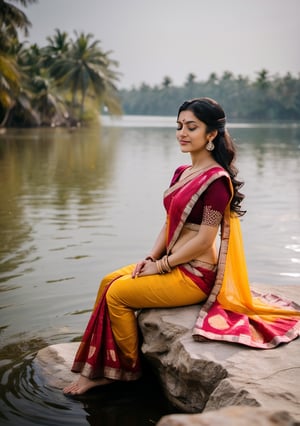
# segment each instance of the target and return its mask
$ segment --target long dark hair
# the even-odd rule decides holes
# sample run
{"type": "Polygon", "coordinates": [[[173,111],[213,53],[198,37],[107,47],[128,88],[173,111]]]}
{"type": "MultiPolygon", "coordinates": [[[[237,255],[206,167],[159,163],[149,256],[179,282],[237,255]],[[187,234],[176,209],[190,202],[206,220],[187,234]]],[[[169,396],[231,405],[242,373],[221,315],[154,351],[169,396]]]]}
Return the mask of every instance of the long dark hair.
{"type": "Polygon", "coordinates": [[[244,195],[238,191],[244,184],[244,182],[237,180],[238,169],[234,165],[236,157],[236,147],[230,135],[225,126],[226,124],[226,119],[224,111],[220,105],[214,100],[210,98],[204,97],[186,101],[179,107],[178,116],[183,111],[189,110],[201,121],[205,123],[207,127],[207,133],[217,129],[217,134],[213,141],[215,147],[212,153],[213,158],[228,172],[233,186],[234,193],[231,202],[231,210],[235,212],[240,216],[246,213],[241,208],[241,203],[244,198],[244,195]]]}

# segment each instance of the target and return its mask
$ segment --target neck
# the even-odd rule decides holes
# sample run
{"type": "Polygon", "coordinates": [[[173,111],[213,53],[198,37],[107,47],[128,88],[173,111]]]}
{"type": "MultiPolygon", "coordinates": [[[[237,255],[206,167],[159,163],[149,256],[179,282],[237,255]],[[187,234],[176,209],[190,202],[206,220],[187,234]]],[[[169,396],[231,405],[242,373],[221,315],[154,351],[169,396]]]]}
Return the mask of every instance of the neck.
{"type": "Polygon", "coordinates": [[[200,169],[205,168],[211,165],[216,163],[214,159],[210,153],[209,152],[205,152],[204,155],[199,156],[195,157],[191,156],[191,160],[192,164],[191,169],[195,170],[196,169],[200,169]]]}
{"type": "Polygon", "coordinates": [[[213,159],[208,160],[210,161],[206,161],[199,163],[201,162],[193,163],[192,162],[192,166],[190,168],[191,171],[193,171],[205,169],[210,167],[217,164],[216,163],[213,159]]]}

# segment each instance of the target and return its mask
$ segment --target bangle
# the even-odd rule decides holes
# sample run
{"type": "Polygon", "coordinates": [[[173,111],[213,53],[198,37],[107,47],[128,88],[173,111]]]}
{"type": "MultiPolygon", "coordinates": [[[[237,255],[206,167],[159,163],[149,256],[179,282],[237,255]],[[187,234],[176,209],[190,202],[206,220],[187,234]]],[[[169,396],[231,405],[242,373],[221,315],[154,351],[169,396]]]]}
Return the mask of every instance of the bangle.
{"type": "Polygon", "coordinates": [[[171,272],[172,269],[171,268],[168,261],[168,257],[166,254],[162,259],[162,263],[164,272],[171,272]]]}
{"type": "Polygon", "coordinates": [[[156,265],[158,272],[158,274],[163,274],[166,272],[163,270],[162,263],[162,259],[158,259],[160,260],[156,260],[156,265]]]}
{"type": "Polygon", "coordinates": [[[166,263],[170,271],[168,272],[171,272],[172,268],[170,265],[168,255],[165,256],[166,260],[166,263]]]}
{"type": "Polygon", "coordinates": [[[157,261],[156,260],[153,256],[150,255],[146,257],[145,260],[151,260],[153,262],[157,261]]]}
{"type": "Polygon", "coordinates": [[[166,254],[164,257],[158,260],[156,260],[156,266],[159,274],[162,274],[171,272],[172,269],[169,264],[168,260],[168,256],[166,254]]]}

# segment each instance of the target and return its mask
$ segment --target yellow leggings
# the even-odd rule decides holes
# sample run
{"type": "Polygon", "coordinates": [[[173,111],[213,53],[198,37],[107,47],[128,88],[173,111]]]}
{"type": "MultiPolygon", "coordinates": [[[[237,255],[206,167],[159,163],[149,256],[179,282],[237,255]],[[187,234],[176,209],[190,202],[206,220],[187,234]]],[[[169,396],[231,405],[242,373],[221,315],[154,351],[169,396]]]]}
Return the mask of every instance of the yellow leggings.
{"type": "Polygon", "coordinates": [[[176,307],[195,304],[205,300],[207,296],[192,280],[181,272],[178,268],[174,268],[169,274],[144,276],[132,279],[131,274],[135,266],[133,264],[124,267],[105,276],[101,283],[96,300],[96,304],[104,289],[113,280],[115,280],[108,290],[106,297],[113,334],[116,342],[124,357],[130,366],[134,366],[138,357],[138,338],[137,321],[135,311],[142,308],[155,308],[176,307]]]}

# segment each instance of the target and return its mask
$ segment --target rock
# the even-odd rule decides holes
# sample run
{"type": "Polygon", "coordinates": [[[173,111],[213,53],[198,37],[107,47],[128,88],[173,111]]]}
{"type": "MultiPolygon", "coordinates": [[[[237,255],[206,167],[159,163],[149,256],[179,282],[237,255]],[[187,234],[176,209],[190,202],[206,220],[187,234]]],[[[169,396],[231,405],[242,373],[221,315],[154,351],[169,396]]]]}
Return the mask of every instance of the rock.
{"type": "Polygon", "coordinates": [[[62,389],[69,384],[78,378],[78,374],[70,371],[74,356],[80,343],[65,343],[53,345],[44,348],[39,351],[34,361],[34,368],[38,371],[40,376],[51,386],[62,389]]]}
{"type": "MultiPolygon", "coordinates": [[[[266,409],[287,411],[300,420],[300,338],[271,350],[252,349],[241,345],[219,342],[195,342],[192,337],[192,331],[199,309],[198,305],[180,308],[143,310],[139,317],[139,322],[144,340],[142,347],[142,351],[157,373],[167,398],[173,405],[181,411],[189,413],[196,413],[219,409],[223,407],[235,405],[260,406],[266,409]]],[[[299,302],[299,286],[272,287],[268,286],[256,285],[258,291],[276,293],[299,302]]]]}
{"type": "Polygon", "coordinates": [[[299,423],[292,418],[286,411],[270,411],[260,408],[236,406],[223,408],[217,411],[213,411],[201,414],[192,414],[194,415],[180,414],[168,415],[161,418],[157,425],[158,426],[230,426],[234,425],[243,426],[299,426],[299,423]]]}
{"type": "MultiPolygon", "coordinates": [[[[199,311],[199,306],[188,306],[188,307],[164,309],[144,309],[139,315],[139,323],[143,337],[142,352],[153,367],[153,371],[158,375],[167,398],[179,411],[187,413],[203,413],[205,419],[210,418],[209,412],[231,406],[251,406],[253,410],[247,411],[250,420],[252,413],[260,413],[257,407],[267,410],[277,416],[288,416],[279,412],[284,412],[300,421],[300,338],[271,350],[252,349],[241,345],[219,342],[195,342],[192,337],[192,329],[199,311]]],[[[79,376],[71,372],[70,368],[79,343],[65,343],[50,346],[39,351],[35,360],[35,366],[50,385],[62,388],[79,376]]],[[[257,291],[278,293],[299,303],[299,286],[269,287],[256,284],[257,291]]],[[[229,417],[241,415],[238,409],[227,411],[229,417]]],[[[215,422],[214,425],[230,424],[247,425],[251,423],[227,423],[215,422]]],[[[264,415],[265,421],[271,422],[272,415],[264,415]]],[[[258,425],[268,425],[273,423],[258,423],[259,416],[255,421],[258,425]]],[[[278,423],[278,425],[293,425],[297,423],[278,423]]],[[[185,423],[172,423],[168,423],[168,425],[185,423]]],[[[197,424],[214,424],[210,422],[197,424]]],[[[178,415],[182,420],[184,415],[178,415]]],[[[196,419],[192,414],[191,419],[196,419]]]]}

